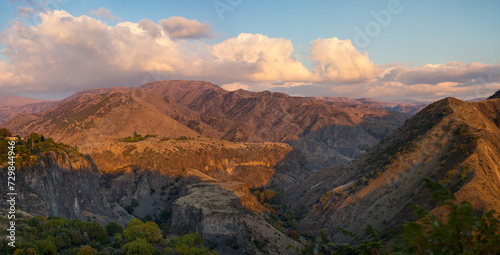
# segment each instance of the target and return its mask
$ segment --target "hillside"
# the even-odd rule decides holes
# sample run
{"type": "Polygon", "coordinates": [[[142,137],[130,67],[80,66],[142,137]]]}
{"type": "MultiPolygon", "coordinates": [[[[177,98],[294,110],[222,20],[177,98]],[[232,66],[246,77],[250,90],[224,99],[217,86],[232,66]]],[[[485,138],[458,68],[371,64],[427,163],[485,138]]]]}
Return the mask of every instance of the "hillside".
{"type": "MultiPolygon", "coordinates": [[[[251,188],[262,186],[270,182],[289,183],[295,180],[292,168],[280,166],[292,149],[287,144],[269,143],[234,143],[222,140],[209,138],[189,139],[171,139],[149,138],[142,141],[131,143],[123,142],[103,143],[88,149],[89,155],[102,175],[100,185],[109,203],[117,203],[130,210],[133,199],[137,199],[141,204],[131,212],[138,217],[147,217],[160,218],[162,214],[168,213],[172,217],[168,219],[169,228],[181,233],[196,232],[201,234],[205,245],[224,254],[243,254],[243,250],[252,250],[259,255],[264,249],[275,254],[292,254],[284,249],[288,244],[299,245],[276,229],[264,219],[267,211],[250,192],[251,188]],[[256,242],[264,246],[255,247],[256,242]],[[264,239],[270,242],[264,244],[264,239]]],[[[300,167],[296,170],[301,173],[300,167]]]]}
{"type": "Polygon", "coordinates": [[[26,114],[19,115],[2,126],[25,136],[31,132],[35,132],[49,136],[58,141],[74,145],[92,144],[125,137],[132,134],[136,131],[143,134],[147,134],[176,137],[181,135],[194,137],[199,135],[194,131],[161,113],[150,105],[136,100],[129,96],[120,92],[112,92],[104,94],[84,94],[72,100],[63,103],[46,111],[32,115],[26,114]]]}
{"type": "Polygon", "coordinates": [[[260,142],[264,141],[285,142],[290,144],[302,153],[308,159],[309,167],[313,169],[318,169],[324,166],[346,163],[362,153],[365,149],[373,146],[392,132],[404,122],[410,115],[391,112],[373,107],[343,108],[314,101],[299,97],[293,97],[282,93],[262,92],[252,92],[240,90],[230,92],[207,82],[193,81],[160,81],[146,84],[131,91],[133,96],[146,99],[159,109],[164,107],[165,102],[150,99],[150,94],[169,102],[175,102],[185,106],[184,113],[165,113],[185,124],[193,127],[203,134],[207,133],[231,141],[243,141],[260,142]],[[191,111],[189,120],[186,116],[187,109],[191,111]]]}
{"type": "MultiPolygon", "coordinates": [[[[204,244],[224,254],[244,254],[250,250],[255,254],[294,254],[284,249],[289,245],[302,246],[266,221],[266,210],[250,192],[250,188],[259,187],[271,182],[282,182],[290,184],[292,172],[290,168],[283,168],[280,164],[293,149],[288,145],[275,143],[234,143],[222,140],[207,138],[191,139],[183,137],[168,139],[156,137],[149,137],[135,142],[103,142],[82,148],[83,154],[68,145],[54,144],[52,139],[34,141],[35,148],[30,150],[32,154],[25,155],[26,161],[17,160],[21,178],[18,178],[19,208],[29,214],[47,216],[63,216],[71,219],[94,220],[103,223],[114,221],[124,225],[134,216],[143,219],[155,220],[166,233],[186,234],[196,232],[200,234],[204,244]]],[[[17,146],[17,150],[26,151],[25,146],[31,147],[31,141],[17,146]]],[[[7,185],[2,182],[0,189],[6,195],[7,185]]],[[[0,171],[7,171],[3,166],[0,171]]]]}
{"type": "Polygon", "coordinates": [[[302,231],[317,231],[322,228],[328,229],[331,238],[338,243],[352,240],[339,232],[336,227],[342,227],[362,237],[366,237],[365,228],[369,224],[387,234],[389,230],[398,229],[405,221],[415,219],[413,213],[407,206],[411,203],[419,204],[431,210],[437,206],[431,202],[430,195],[423,187],[422,178],[429,177],[442,183],[452,190],[459,201],[470,201],[474,207],[484,211],[491,209],[500,210],[500,125],[500,98],[473,103],[464,102],[453,98],[446,98],[428,106],[409,120],[393,134],[349,165],[324,169],[300,183],[290,186],[284,194],[285,201],[303,214],[303,218],[299,224],[302,231]]]}
{"type": "Polygon", "coordinates": [[[134,88],[111,88],[82,91],[62,101],[58,106],[41,113],[19,115],[2,126],[21,134],[25,135],[33,131],[51,136],[60,141],[75,145],[82,145],[126,136],[136,131],[143,134],[152,134],[165,137],[190,136],[208,136],[236,142],[286,142],[306,158],[306,169],[316,170],[326,166],[348,163],[397,129],[410,115],[386,110],[363,104],[352,107],[340,107],[298,97],[292,97],[282,93],[238,91],[230,92],[208,82],[175,80],[150,83],[134,88]]]}

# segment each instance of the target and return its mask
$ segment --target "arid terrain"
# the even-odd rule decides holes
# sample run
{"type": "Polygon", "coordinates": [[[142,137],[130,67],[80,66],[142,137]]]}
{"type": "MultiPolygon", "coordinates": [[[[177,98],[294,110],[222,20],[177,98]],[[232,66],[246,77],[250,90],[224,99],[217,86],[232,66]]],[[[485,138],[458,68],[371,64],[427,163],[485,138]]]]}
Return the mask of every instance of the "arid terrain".
{"type": "MultiPolygon", "coordinates": [[[[58,102],[38,102],[17,106],[1,106],[12,110],[0,126],[23,137],[36,133],[68,146],[63,149],[51,150],[31,156],[19,171],[19,208],[30,215],[61,216],[71,219],[92,220],[105,224],[113,221],[125,225],[133,218],[156,220],[164,232],[199,233],[205,246],[222,254],[294,254],[307,244],[301,239],[319,235],[321,229],[327,229],[328,237],[338,243],[354,241],[339,231],[339,226],[364,239],[367,225],[375,227],[387,238],[389,231],[398,229],[407,221],[417,219],[407,205],[414,203],[442,215],[421,182],[426,176],[443,184],[453,192],[459,201],[470,201],[474,207],[484,211],[500,209],[500,99],[494,97],[480,102],[466,102],[453,98],[445,98],[425,107],[418,105],[389,105],[366,99],[293,97],[282,93],[238,91],[230,92],[208,82],[179,80],[149,83],[133,88],[114,88],[83,91],[58,102]]],[[[0,189],[5,195],[6,184],[2,183],[0,189]]]]}

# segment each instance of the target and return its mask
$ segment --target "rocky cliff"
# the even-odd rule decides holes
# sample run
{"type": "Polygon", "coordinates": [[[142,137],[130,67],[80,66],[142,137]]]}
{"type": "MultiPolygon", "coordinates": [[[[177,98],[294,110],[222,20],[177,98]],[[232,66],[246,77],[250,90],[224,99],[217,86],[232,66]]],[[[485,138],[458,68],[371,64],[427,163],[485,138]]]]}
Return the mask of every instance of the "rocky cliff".
{"type": "MultiPolygon", "coordinates": [[[[69,156],[67,152],[61,150],[43,153],[38,156],[31,156],[38,158],[29,165],[25,164],[17,171],[16,186],[18,195],[18,204],[20,209],[35,215],[50,216],[48,215],[63,216],[72,219],[78,219],[87,220],[92,219],[104,223],[111,221],[118,222],[125,225],[132,217],[125,212],[118,204],[109,204],[99,186],[99,175],[91,162],[82,156],[69,156]]],[[[1,185],[2,194],[6,194],[6,178],[1,185]]],[[[7,172],[6,168],[2,168],[2,172],[7,172]]]]}

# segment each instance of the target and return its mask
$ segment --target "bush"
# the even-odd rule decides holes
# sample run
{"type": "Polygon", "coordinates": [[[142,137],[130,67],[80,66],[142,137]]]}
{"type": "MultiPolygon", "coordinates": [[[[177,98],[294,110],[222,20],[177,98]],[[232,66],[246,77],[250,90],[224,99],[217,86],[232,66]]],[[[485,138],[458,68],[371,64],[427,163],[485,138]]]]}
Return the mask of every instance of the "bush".
{"type": "Polygon", "coordinates": [[[300,241],[300,234],[296,231],[292,229],[288,229],[290,230],[287,230],[285,234],[289,237],[297,241],[300,241]]]}
{"type": "Polygon", "coordinates": [[[133,207],[138,207],[140,204],[140,202],[136,199],[132,199],[131,204],[133,207]]]}

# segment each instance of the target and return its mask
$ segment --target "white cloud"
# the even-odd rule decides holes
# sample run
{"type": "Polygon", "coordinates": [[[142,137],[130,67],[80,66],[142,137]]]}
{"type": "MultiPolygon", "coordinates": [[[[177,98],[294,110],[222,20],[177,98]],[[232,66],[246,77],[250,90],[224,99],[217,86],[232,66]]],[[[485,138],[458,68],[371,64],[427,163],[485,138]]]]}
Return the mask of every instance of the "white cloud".
{"type": "Polygon", "coordinates": [[[368,80],[375,77],[376,67],[370,60],[366,52],[362,54],[357,51],[350,40],[341,40],[335,37],[327,39],[318,39],[311,42],[312,46],[310,57],[314,63],[314,71],[318,80],[326,80],[336,82],[359,82],[368,80]]]}
{"type": "Polygon", "coordinates": [[[283,38],[271,38],[265,35],[244,33],[213,45],[197,40],[176,40],[184,36],[201,37],[212,31],[200,29],[198,20],[191,20],[174,36],[161,24],[145,19],[138,22],[121,22],[113,26],[108,25],[98,19],[84,15],[75,17],[65,11],[54,11],[40,13],[40,24],[30,26],[16,20],[1,35],[2,42],[6,47],[1,51],[7,61],[0,60],[0,91],[4,93],[70,91],[99,87],[139,85],[152,79],[193,79],[204,80],[223,85],[228,90],[242,89],[283,91],[296,95],[339,96],[360,97],[433,99],[448,95],[472,98],[491,94],[500,88],[500,65],[470,64],[454,62],[410,68],[401,64],[383,65],[373,64],[366,53],[357,52],[350,41],[334,38],[312,40],[309,58],[313,64],[312,70],[307,69],[297,55],[290,40],[283,38]]]}
{"type": "Polygon", "coordinates": [[[203,24],[195,19],[189,20],[183,17],[175,16],[167,19],[163,19],[159,21],[163,28],[168,33],[171,38],[180,39],[193,39],[204,38],[213,36],[212,32],[211,25],[208,23],[203,24]]]}
{"type": "Polygon", "coordinates": [[[293,47],[291,41],[281,38],[272,38],[259,34],[251,34],[243,33],[235,38],[231,38],[213,46],[212,50],[212,54],[214,58],[213,64],[218,68],[233,76],[240,75],[242,79],[252,81],[280,81],[284,80],[295,81],[309,80],[311,76],[310,71],[299,61],[292,57],[293,47]]]}
{"type": "Polygon", "coordinates": [[[162,27],[156,23],[151,20],[147,19],[143,19],[138,22],[138,27],[145,31],[147,31],[151,36],[156,37],[160,37],[162,34],[162,27]]]}
{"type": "Polygon", "coordinates": [[[441,64],[430,64],[414,68],[398,67],[385,74],[383,80],[386,81],[396,81],[396,80],[408,85],[425,84],[436,85],[443,82],[455,82],[466,85],[473,85],[479,82],[480,77],[486,77],[493,76],[491,80],[498,80],[500,77],[500,65],[488,65],[480,63],[473,63],[467,64],[460,62],[448,62],[441,64]]]}
{"type": "Polygon", "coordinates": [[[103,8],[105,7],[100,7],[99,9],[95,10],[91,10],[89,13],[89,15],[93,15],[101,18],[113,21],[121,21],[123,20],[119,17],[113,14],[112,14],[110,10],[103,8]]]}

